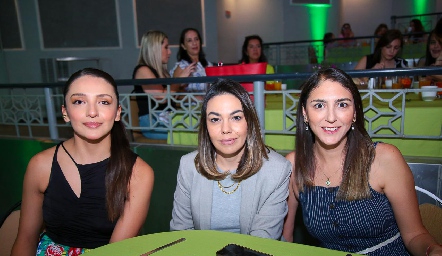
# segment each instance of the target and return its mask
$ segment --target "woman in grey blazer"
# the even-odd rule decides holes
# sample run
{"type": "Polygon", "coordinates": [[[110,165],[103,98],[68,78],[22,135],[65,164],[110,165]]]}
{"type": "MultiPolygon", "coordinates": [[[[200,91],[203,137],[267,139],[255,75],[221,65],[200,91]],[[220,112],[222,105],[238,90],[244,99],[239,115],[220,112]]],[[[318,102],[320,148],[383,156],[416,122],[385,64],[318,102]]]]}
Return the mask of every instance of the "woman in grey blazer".
{"type": "Polygon", "coordinates": [[[198,150],[183,156],[179,166],[170,230],[179,230],[195,229],[206,230],[217,230],[251,235],[266,238],[277,239],[281,238],[283,224],[287,211],[288,184],[291,172],[291,164],[283,157],[266,146],[262,139],[259,122],[252,102],[247,92],[239,83],[229,80],[217,80],[210,88],[203,102],[198,137],[198,150]]]}

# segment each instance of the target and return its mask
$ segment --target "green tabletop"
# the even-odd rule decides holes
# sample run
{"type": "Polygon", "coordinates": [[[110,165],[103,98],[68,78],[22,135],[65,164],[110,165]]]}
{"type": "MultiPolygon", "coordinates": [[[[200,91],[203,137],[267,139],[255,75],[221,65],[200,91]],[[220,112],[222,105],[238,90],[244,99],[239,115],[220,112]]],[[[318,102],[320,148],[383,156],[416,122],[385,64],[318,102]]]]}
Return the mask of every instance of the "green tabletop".
{"type": "MultiPolygon", "coordinates": [[[[426,102],[421,100],[418,94],[411,92],[406,95],[404,127],[404,134],[408,135],[423,136],[440,136],[442,127],[442,99],[426,102]]],[[[386,143],[390,143],[398,147],[403,155],[408,156],[442,157],[442,141],[433,139],[376,138],[373,138],[374,141],[382,141],[386,143]]],[[[269,131],[283,131],[283,102],[281,94],[270,94],[266,96],[265,119],[265,129],[269,131]]],[[[295,136],[288,134],[265,134],[265,143],[277,150],[293,150],[295,145],[295,136]]],[[[193,132],[181,132],[173,132],[173,140],[174,144],[183,145],[197,145],[197,133],[193,132]]],[[[391,122],[396,129],[400,131],[401,117],[394,120],[388,117],[382,117],[373,121],[373,129],[391,122]]],[[[378,111],[386,112],[392,112],[389,104],[376,99],[374,105],[379,110],[370,110],[364,114],[369,117],[374,117],[378,111]]],[[[294,111],[290,108],[295,102],[299,98],[294,94],[286,98],[286,111],[294,111]]],[[[189,123],[189,119],[178,115],[173,118],[172,123],[183,122],[189,123]]],[[[295,121],[296,116],[294,115],[286,117],[286,127],[289,128],[295,121]]],[[[393,101],[392,106],[399,109],[401,108],[401,100],[393,101]]],[[[388,98],[394,95],[392,92],[380,93],[381,97],[388,98]]],[[[383,129],[377,134],[394,134],[391,130],[387,129],[383,129]]],[[[192,124],[196,127],[197,119],[193,117],[192,124]]],[[[368,106],[368,100],[364,100],[364,106],[368,106]]],[[[168,141],[170,144],[171,140],[169,135],[168,141]]]]}
{"type": "Polygon", "coordinates": [[[186,231],[179,231],[159,233],[141,236],[110,244],[93,250],[85,254],[89,256],[110,255],[140,256],[140,255],[156,248],[174,241],[181,238],[185,238],[186,240],[154,253],[155,256],[188,255],[215,256],[216,252],[228,244],[237,244],[258,251],[276,256],[285,256],[290,255],[303,256],[317,255],[326,256],[344,256],[349,255],[348,253],[311,246],[285,242],[232,233],[208,230],[188,230],[186,231]]]}

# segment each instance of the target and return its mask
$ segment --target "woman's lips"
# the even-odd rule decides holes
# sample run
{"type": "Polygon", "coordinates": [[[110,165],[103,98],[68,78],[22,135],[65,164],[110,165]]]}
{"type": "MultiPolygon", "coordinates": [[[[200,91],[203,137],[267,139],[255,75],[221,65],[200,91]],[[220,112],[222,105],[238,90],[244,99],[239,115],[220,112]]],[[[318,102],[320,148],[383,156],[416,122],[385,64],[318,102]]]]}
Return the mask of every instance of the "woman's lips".
{"type": "Polygon", "coordinates": [[[330,134],[335,133],[339,130],[340,127],[322,127],[322,128],[325,132],[330,134]]]}
{"type": "Polygon", "coordinates": [[[89,128],[96,128],[102,125],[100,124],[102,123],[94,122],[87,122],[83,124],[85,125],[85,126],[89,128]]]}
{"type": "Polygon", "coordinates": [[[224,139],[220,141],[222,143],[220,144],[227,145],[232,145],[236,140],[236,138],[231,138],[233,139],[224,139]]]}

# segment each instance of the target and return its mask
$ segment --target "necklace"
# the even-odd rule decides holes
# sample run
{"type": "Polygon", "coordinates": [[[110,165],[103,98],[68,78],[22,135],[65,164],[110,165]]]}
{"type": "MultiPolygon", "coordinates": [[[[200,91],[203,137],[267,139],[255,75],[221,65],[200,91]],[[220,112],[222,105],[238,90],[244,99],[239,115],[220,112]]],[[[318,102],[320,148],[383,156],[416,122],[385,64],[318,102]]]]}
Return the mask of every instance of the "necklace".
{"type": "Polygon", "coordinates": [[[324,176],[326,177],[326,178],[325,184],[328,188],[331,184],[330,178],[334,176],[341,168],[342,170],[343,164],[342,162],[341,166],[332,174],[333,175],[327,176],[325,173],[322,169],[323,168],[319,168],[324,176]]]}
{"type": "Polygon", "coordinates": [[[219,182],[221,181],[217,181],[218,185],[218,186],[222,192],[228,195],[232,194],[237,191],[237,190],[239,187],[241,182],[238,182],[235,188],[231,191],[226,191],[223,189],[227,188],[231,188],[235,183],[232,184],[232,185],[225,187],[219,182]]]}

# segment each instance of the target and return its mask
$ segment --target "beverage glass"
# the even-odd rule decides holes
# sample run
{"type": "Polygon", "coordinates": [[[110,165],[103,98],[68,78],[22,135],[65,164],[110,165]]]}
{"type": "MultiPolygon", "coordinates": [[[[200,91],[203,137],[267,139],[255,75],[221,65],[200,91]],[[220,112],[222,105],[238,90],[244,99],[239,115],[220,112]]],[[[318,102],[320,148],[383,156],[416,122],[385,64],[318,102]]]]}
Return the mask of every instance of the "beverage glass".
{"type": "Polygon", "coordinates": [[[279,80],[275,80],[274,82],[274,86],[275,90],[281,90],[282,81],[279,80]]]}
{"type": "Polygon", "coordinates": [[[274,82],[268,82],[270,83],[266,83],[265,86],[265,90],[274,90],[275,89],[274,82]]]}
{"type": "Polygon", "coordinates": [[[411,88],[412,80],[412,78],[407,76],[402,77],[400,78],[400,82],[403,88],[411,88]]]}
{"type": "Polygon", "coordinates": [[[394,77],[386,77],[385,80],[385,88],[388,89],[392,89],[393,85],[393,81],[395,80],[394,77]]]}
{"type": "Polygon", "coordinates": [[[392,77],[392,89],[402,89],[402,86],[400,82],[398,77],[397,76],[393,76],[395,77],[392,77]]]}
{"type": "Polygon", "coordinates": [[[421,88],[423,86],[427,86],[431,85],[431,80],[425,77],[420,77],[419,80],[419,88],[421,88]]]}

